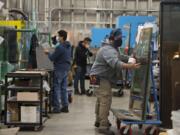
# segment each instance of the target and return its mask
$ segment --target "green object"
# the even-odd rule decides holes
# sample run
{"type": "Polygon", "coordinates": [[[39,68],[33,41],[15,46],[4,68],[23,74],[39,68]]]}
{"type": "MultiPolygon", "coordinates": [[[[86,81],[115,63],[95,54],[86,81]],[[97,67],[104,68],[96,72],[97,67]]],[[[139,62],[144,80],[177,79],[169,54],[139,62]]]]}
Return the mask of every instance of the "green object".
{"type": "Polygon", "coordinates": [[[2,114],[1,116],[3,109],[4,111],[4,88],[3,88],[4,86],[1,81],[0,83],[0,120],[2,120],[2,114]]]}
{"type": "Polygon", "coordinates": [[[21,53],[20,65],[20,69],[24,69],[28,67],[28,60],[29,54],[28,56],[29,52],[29,51],[26,44],[24,44],[26,43],[22,44],[21,53]]]}
{"type": "MultiPolygon", "coordinates": [[[[0,61],[4,61],[5,57],[5,41],[3,41],[0,45],[0,61]]],[[[5,27],[0,27],[0,36],[4,38],[5,32],[5,27]]]]}
{"type": "Polygon", "coordinates": [[[8,61],[9,59],[9,54],[10,56],[8,49],[9,51],[9,43],[13,35],[12,36],[12,32],[16,31],[15,30],[15,28],[9,27],[0,27],[0,36],[4,38],[4,40],[0,45],[0,61],[8,61]]]}
{"type": "Polygon", "coordinates": [[[136,58],[137,62],[141,64],[141,67],[138,69],[134,70],[133,77],[132,87],[131,90],[130,109],[134,111],[134,113],[138,116],[143,120],[147,119],[146,118],[146,113],[150,90],[150,58],[150,49],[152,32],[152,28],[144,28],[141,32],[141,36],[139,41],[135,48],[134,49],[134,54],[136,58]],[[139,97],[140,101],[135,98],[133,97],[139,97]],[[137,107],[138,105],[138,109],[137,107]]]}
{"type": "Polygon", "coordinates": [[[1,70],[2,72],[2,62],[0,62],[0,82],[2,79],[1,74],[2,74],[1,70]]]}
{"type": "Polygon", "coordinates": [[[140,40],[138,44],[134,49],[134,53],[136,57],[137,61],[137,63],[141,63],[141,67],[138,69],[134,70],[133,86],[131,90],[134,92],[138,93],[142,96],[144,96],[144,94],[147,88],[147,86],[149,82],[150,61],[150,48],[151,40],[152,30],[151,28],[147,28],[142,30],[141,35],[142,35],[140,40]]]}
{"type": "Polygon", "coordinates": [[[1,65],[1,79],[4,79],[6,74],[9,72],[13,71],[15,67],[11,64],[9,62],[5,61],[6,62],[2,62],[1,65]]]}
{"type": "Polygon", "coordinates": [[[2,108],[2,104],[1,101],[2,103],[1,96],[1,84],[0,87],[0,120],[1,118],[2,108]]]}
{"type": "Polygon", "coordinates": [[[2,62],[1,65],[1,79],[4,79],[7,72],[7,66],[6,62],[2,62]]]}
{"type": "Polygon", "coordinates": [[[4,59],[4,45],[2,43],[0,46],[0,61],[3,61],[4,59]]]}

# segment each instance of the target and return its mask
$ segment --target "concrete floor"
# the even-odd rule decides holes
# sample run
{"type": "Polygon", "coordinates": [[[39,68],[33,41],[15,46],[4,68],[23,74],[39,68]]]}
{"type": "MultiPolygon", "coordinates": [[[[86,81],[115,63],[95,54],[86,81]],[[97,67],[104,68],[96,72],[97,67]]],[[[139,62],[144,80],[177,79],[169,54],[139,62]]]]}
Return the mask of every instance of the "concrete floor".
{"type": "MultiPolygon", "coordinates": [[[[97,130],[94,126],[95,118],[95,109],[96,97],[94,96],[89,97],[85,95],[82,96],[78,95],[73,95],[73,101],[69,106],[69,113],[51,114],[50,113],[50,118],[45,122],[44,127],[42,131],[21,131],[17,134],[20,135],[102,135],[98,133],[97,134],[97,130]]],[[[124,96],[122,97],[114,97],[113,95],[112,108],[123,109],[127,110],[129,105],[129,90],[124,90],[124,96]]],[[[110,113],[109,119],[112,124],[111,130],[115,131],[115,135],[120,135],[120,134],[116,127],[116,118],[114,117],[112,113],[110,113]]],[[[143,135],[142,130],[143,132],[145,127],[141,130],[140,131],[137,125],[132,125],[133,133],[132,135],[143,135]]],[[[87,80],[86,82],[86,88],[90,87],[89,86],[89,82],[87,80]]],[[[118,90],[114,90],[112,91],[116,91],[118,90]]]]}
{"type": "MultiPolygon", "coordinates": [[[[59,114],[55,114],[51,115],[51,118],[46,121],[45,126],[43,130],[38,132],[26,132],[22,131],[18,134],[21,135],[101,135],[96,132],[97,129],[92,125],[94,125],[95,117],[94,110],[96,98],[92,96],[93,97],[88,97],[84,95],[82,96],[73,96],[73,102],[69,107],[70,112],[66,114],[63,113],[59,114]]],[[[113,100],[112,107],[117,108],[128,109],[129,93],[130,92],[126,91],[123,97],[113,97],[113,100]]],[[[116,132],[116,135],[120,135],[119,134],[116,128],[115,122],[115,118],[111,113],[109,117],[110,120],[112,124],[112,130],[116,132]]],[[[135,135],[139,135],[142,133],[135,133],[135,135]]]]}

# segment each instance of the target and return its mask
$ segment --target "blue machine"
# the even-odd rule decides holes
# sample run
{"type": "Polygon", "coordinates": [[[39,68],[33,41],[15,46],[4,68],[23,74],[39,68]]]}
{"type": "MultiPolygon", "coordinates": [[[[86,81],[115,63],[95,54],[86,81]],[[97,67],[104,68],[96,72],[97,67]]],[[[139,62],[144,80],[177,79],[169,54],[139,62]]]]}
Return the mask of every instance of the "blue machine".
{"type": "Polygon", "coordinates": [[[93,48],[99,48],[101,46],[103,39],[107,36],[105,35],[109,35],[112,30],[111,28],[92,28],[91,31],[92,36],[91,34],[92,41],[91,46],[93,48]]]}
{"type": "Polygon", "coordinates": [[[156,21],[156,17],[154,16],[119,16],[117,19],[116,28],[120,28],[122,29],[123,37],[123,43],[122,47],[124,48],[126,44],[126,38],[129,36],[130,36],[130,46],[132,48],[134,48],[135,44],[136,34],[137,34],[138,26],[147,22],[154,22],[156,21]],[[128,23],[128,25],[130,24],[130,35],[129,34],[128,36],[129,32],[128,34],[127,29],[126,27],[128,23]]]}

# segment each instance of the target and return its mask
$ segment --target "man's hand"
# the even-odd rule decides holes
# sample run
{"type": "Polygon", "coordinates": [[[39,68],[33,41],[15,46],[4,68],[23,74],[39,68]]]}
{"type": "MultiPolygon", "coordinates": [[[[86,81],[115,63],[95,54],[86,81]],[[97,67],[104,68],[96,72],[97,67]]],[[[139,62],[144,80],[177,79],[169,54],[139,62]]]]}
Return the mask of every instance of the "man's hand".
{"type": "Polygon", "coordinates": [[[49,50],[48,49],[44,49],[44,53],[47,54],[49,54],[49,50]]]}
{"type": "Polygon", "coordinates": [[[136,69],[140,68],[140,63],[136,63],[134,64],[130,63],[128,64],[124,63],[122,67],[125,69],[136,69]]]}
{"type": "Polygon", "coordinates": [[[136,63],[134,64],[130,64],[130,69],[136,69],[140,68],[141,64],[140,63],[136,63]]]}

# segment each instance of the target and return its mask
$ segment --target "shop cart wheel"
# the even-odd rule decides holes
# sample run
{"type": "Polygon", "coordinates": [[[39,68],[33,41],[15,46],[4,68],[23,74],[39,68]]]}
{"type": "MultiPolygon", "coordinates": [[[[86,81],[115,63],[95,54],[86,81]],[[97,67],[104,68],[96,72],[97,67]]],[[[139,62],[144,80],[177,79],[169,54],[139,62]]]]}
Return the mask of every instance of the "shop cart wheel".
{"type": "Polygon", "coordinates": [[[121,127],[121,122],[117,117],[116,122],[116,124],[118,131],[121,127]]]}
{"type": "Polygon", "coordinates": [[[141,124],[138,125],[139,129],[142,129],[143,125],[141,124]]]}
{"type": "Polygon", "coordinates": [[[159,128],[151,126],[150,126],[146,128],[144,132],[144,135],[159,135],[160,130],[159,129],[159,128]]]}
{"type": "Polygon", "coordinates": [[[121,97],[124,95],[123,88],[120,88],[118,92],[118,96],[121,97]]]}
{"type": "Polygon", "coordinates": [[[14,128],[14,126],[10,125],[11,126],[7,126],[7,128],[14,128]]]}
{"type": "Polygon", "coordinates": [[[93,94],[93,90],[92,89],[88,89],[86,92],[87,97],[88,96],[92,96],[93,94]]]}
{"type": "Polygon", "coordinates": [[[128,126],[124,126],[120,128],[120,135],[132,135],[132,128],[128,126]]]}
{"type": "Polygon", "coordinates": [[[34,131],[38,131],[36,132],[41,131],[42,131],[44,126],[40,125],[42,126],[34,126],[34,131]]]}
{"type": "Polygon", "coordinates": [[[126,88],[129,89],[131,88],[131,83],[129,81],[126,85],[126,88]]]}

